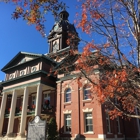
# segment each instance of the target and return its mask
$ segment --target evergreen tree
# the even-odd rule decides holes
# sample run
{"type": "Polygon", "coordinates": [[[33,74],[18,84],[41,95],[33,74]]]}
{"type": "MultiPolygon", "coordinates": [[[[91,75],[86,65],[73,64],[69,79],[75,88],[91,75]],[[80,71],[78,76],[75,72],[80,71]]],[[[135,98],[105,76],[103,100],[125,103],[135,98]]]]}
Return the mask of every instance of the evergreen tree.
{"type": "Polygon", "coordinates": [[[57,126],[55,118],[51,118],[49,123],[48,126],[48,140],[57,140],[58,134],[57,130],[57,126]]]}

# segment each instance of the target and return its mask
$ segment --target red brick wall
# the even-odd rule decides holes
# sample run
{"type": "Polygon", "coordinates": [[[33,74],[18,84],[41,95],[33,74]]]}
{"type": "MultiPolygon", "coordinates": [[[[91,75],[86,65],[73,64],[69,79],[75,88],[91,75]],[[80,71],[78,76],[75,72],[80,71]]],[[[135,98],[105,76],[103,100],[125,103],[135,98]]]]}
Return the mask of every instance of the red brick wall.
{"type": "Polygon", "coordinates": [[[98,138],[98,134],[105,134],[107,138],[115,138],[115,134],[118,138],[122,138],[124,135],[125,133],[126,137],[136,137],[138,132],[137,133],[136,120],[132,119],[129,121],[122,120],[120,116],[120,125],[121,133],[118,134],[116,124],[117,124],[116,119],[114,120],[110,120],[111,129],[111,133],[109,134],[107,133],[106,126],[106,121],[105,110],[104,105],[102,105],[95,99],[94,98],[92,102],[90,101],[84,101],[83,98],[83,91],[81,87],[78,87],[77,81],[72,80],[69,80],[58,83],[57,84],[57,94],[56,119],[58,127],[58,129],[61,135],[61,137],[75,137],[75,134],[81,134],[81,138],[98,138]],[[92,110],[93,122],[93,128],[94,134],[87,134],[85,133],[84,114],[83,109],[85,110],[86,108],[90,109],[94,109],[92,110]],[[72,129],[71,134],[64,134],[64,115],[63,111],[67,111],[66,110],[72,111],[71,114],[71,127],[72,129]],[[64,101],[65,97],[65,93],[64,92],[67,87],[71,88],[72,91],[71,96],[71,103],[65,103],[64,101]],[[127,133],[123,131],[125,126],[125,131],[127,131],[127,133]],[[125,123],[122,122],[124,121],[125,123]]]}
{"type": "Polygon", "coordinates": [[[56,118],[58,126],[58,128],[61,134],[61,136],[70,136],[75,137],[75,134],[81,134],[81,138],[82,137],[92,138],[90,137],[97,138],[98,136],[98,134],[103,134],[103,132],[102,115],[101,105],[97,102],[91,103],[91,101],[83,101],[83,90],[79,90],[80,88],[78,85],[76,80],[71,83],[70,87],[72,91],[71,96],[71,103],[68,104],[64,102],[65,95],[64,92],[67,87],[67,84],[71,82],[70,80],[68,81],[64,81],[61,87],[61,83],[58,83],[57,86],[57,113],[56,118]],[[93,120],[93,130],[95,134],[83,134],[85,133],[84,122],[84,114],[83,109],[87,109],[85,108],[94,109],[92,110],[93,120]],[[71,116],[71,124],[72,130],[71,135],[69,134],[62,134],[64,131],[64,115],[63,111],[67,111],[65,110],[70,110],[72,111],[71,116]]]}
{"type": "Polygon", "coordinates": [[[128,138],[132,138],[137,137],[138,130],[137,128],[136,119],[132,119],[132,117],[130,120],[126,119],[122,119],[122,117],[119,117],[120,125],[120,127],[121,133],[118,133],[116,125],[117,125],[116,119],[112,120],[110,120],[111,127],[111,131],[110,135],[108,132],[107,134],[106,124],[105,109],[104,104],[102,108],[103,124],[104,134],[106,134],[106,137],[109,138],[114,138],[116,134],[118,138],[120,138],[124,136],[124,135],[128,138]]]}

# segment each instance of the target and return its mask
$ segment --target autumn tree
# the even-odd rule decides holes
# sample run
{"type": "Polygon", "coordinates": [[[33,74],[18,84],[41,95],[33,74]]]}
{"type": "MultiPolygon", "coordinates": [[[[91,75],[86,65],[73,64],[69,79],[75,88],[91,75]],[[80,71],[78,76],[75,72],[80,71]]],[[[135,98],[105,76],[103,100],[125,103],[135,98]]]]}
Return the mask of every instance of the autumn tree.
{"type": "MultiPolygon", "coordinates": [[[[129,117],[140,118],[140,115],[138,115],[136,110],[140,110],[140,81],[139,77],[140,67],[140,0],[79,0],[79,4],[82,8],[81,7],[82,14],[77,12],[77,18],[79,18],[76,22],[78,27],[84,32],[90,36],[96,36],[99,41],[93,41],[94,40],[98,40],[93,37],[91,42],[85,42],[85,46],[82,54],[79,58],[77,62],[76,69],[81,71],[81,76],[85,76],[92,84],[92,97],[96,96],[101,103],[106,103],[106,107],[107,107],[112,118],[119,116],[125,116],[129,117]],[[92,78],[94,74],[93,72],[96,65],[99,71],[99,82],[94,78],[92,78]]],[[[80,83],[80,79],[79,77],[78,83],[80,83]]]]}
{"type": "MultiPolygon", "coordinates": [[[[92,87],[92,98],[97,98],[102,104],[106,103],[106,107],[109,109],[111,117],[122,116],[140,118],[140,115],[136,115],[136,110],[140,110],[140,86],[139,88],[140,81],[139,77],[140,67],[140,0],[79,0],[78,9],[79,13],[77,13],[76,21],[77,27],[87,34],[91,37],[91,41],[86,41],[70,33],[70,37],[67,41],[68,44],[74,48],[73,43],[73,39],[77,38],[85,43],[85,46],[83,46],[83,53],[79,54],[71,49],[71,55],[78,55],[78,59],[75,65],[75,70],[80,71],[77,80],[78,84],[81,85],[81,77],[85,77],[91,83],[92,87]],[[99,76],[94,76],[94,72],[95,68],[99,70],[99,76]]],[[[56,0],[38,0],[34,1],[32,0],[28,1],[24,0],[23,1],[17,0],[4,0],[7,2],[14,2],[17,6],[12,16],[15,20],[21,17],[26,20],[30,24],[35,24],[37,30],[44,36],[44,25],[45,19],[44,14],[49,11],[52,11],[56,18],[58,10],[64,7],[63,3],[56,0]]],[[[69,66],[65,66],[64,69],[68,69],[69,66]]],[[[58,73],[59,69],[55,72],[58,73]]]]}
{"type": "Polygon", "coordinates": [[[15,11],[13,11],[12,16],[13,19],[17,19],[22,18],[24,20],[26,20],[29,25],[35,25],[36,30],[38,30],[44,38],[45,36],[45,28],[44,24],[47,19],[46,20],[45,16],[48,12],[52,12],[52,13],[56,19],[59,11],[65,6],[65,4],[59,0],[3,0],[0,2],[10,3],[15,4],[15,11]]]}

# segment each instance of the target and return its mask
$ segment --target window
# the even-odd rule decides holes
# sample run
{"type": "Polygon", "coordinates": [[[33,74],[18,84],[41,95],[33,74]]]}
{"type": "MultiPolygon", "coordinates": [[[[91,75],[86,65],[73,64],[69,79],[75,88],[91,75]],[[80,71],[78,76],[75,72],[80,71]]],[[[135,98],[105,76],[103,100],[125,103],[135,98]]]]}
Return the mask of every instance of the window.
{"type": "MultiPolygon", "coordinates": [[[[140,119],[137,119],[138,129],[140,133],[140,119]]],[[[136,108],[136,115],[140,115],[140,109],[138,108],[136,108]]]]}
{"type": "Polygon", "coordinates": [[[23,95],[21,98],[21,106],[23,106],[23,95]]]}
{"type": "Polygon", "coordinates": [[[85,132],[93,132],[93,128],[92,117],[92,113],[85,113],[85,132]]]}
{"type": "Polygon", "coordinates": [[[49,93],[45,93],[44,95],[44,99],[47,100],[51,101],[50,100],[50,94],[49,93]]]}
{"type": "Polygon", "coordinates": [[[84,100],[89,100],[90,99],[91,91],[90,92],[91,87],[87,85],[83,88],[83,95],[84,93],[83,97],[84,95],[84,100]]]}
{"type": "Polygon", "coordinates": [[[121,133],[120,128],[120,121],[118,116],[116,119],[117,131],[119,133],[121,133]]]}
{"type": "Polygon", "coordinates": [[[49,109],[51,107],[50,104],[50,94],[49,93],[45,93],[44,95],[43,108],[45,109],[49,109]]]}
{"type": "Polygon", "coordinates": [[[36,96],[32,96],[32,105],[35,105],[36,103],[36,96]]]}
{"type": "Polygon", "coordinates": [[[114,100],[115,105],[119,105],[119,102],[116,96],[115,95],[114,100]]]}
{"type": "Polygon", "coordinates": [[[71,100],[71,89],[69,87],[65,92],[65,102],[70,102],[71,100]]]}
{"type": "Polygon", "coordinates": [[[36,96],[32,96],[32,109],[34,110],[36,106],[35,107],[36,103],[36,96]]]}
{"type": "Polygon", "coordinates": [[[65,114],[65,132],[71,132],[71,114],[65,114]]]}
{"type": "Polygon", "coordinates": [[[110,118],[107,112],[106,114],[106,121],[107,133],[111,133],[110,120],[110,118]]]}

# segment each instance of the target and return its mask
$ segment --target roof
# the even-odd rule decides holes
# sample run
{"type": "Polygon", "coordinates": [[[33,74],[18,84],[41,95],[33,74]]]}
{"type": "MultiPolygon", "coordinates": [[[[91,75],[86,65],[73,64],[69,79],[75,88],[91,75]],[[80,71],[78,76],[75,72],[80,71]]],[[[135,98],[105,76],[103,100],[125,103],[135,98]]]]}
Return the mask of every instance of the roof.
{"type": "Polygon", "coordinates": [[[10,60],[1,70],[3,71],[10,67],[14,66],[15,64],[16,66],[17,60],[19,60],[25,57],[25,56],[29,56],[33,58],[38,58],[42,57],[46,59],[51,62],[56,64],[56,62],[54,60],[47,56],[43,54],[38,54],[26,52],[20,52],[14,57],[12,57],[14,58],[10,60]]]}
{"type": "Polygon", "coordinates": [[[65,32],[71,32],[76,33],[77,37],[78,35],[78,34],[75,28],[74,24],[69,23],[68,19],[69,13],[65,10],[64,10],[60,12],[59,15],[59,21],[56,22],[54,26],[53,26],[51,31],[49,32],[48,39],[53,37],[53,36],[56,32],[58,34],[64,31],[65,32]]]}

